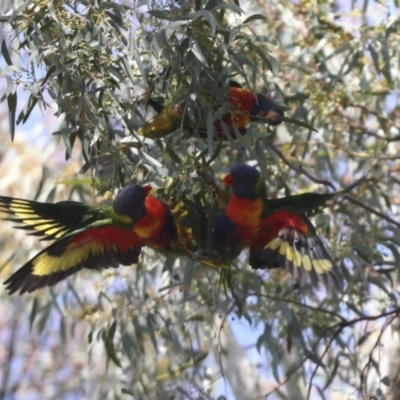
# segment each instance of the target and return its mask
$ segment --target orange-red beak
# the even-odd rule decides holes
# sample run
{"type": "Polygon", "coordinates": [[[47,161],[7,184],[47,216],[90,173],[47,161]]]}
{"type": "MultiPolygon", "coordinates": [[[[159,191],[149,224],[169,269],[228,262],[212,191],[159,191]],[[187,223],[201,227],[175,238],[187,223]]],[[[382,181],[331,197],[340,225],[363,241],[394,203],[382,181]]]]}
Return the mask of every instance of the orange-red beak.
{"type": "Polygon", "coordinates": [[[149,192],[153,189],[151,185],[146,185],[144,186],[143,187],[143,188],[145,192],[145,196],[148,196],[149,192]]]}
{"type": "Polygon", "coordinates": [[[225,186],[230,187],[233,185],[234,178],[232,174],[233,173],[230,173],[228,174],[224,177],[222,181],[225,186]]]}

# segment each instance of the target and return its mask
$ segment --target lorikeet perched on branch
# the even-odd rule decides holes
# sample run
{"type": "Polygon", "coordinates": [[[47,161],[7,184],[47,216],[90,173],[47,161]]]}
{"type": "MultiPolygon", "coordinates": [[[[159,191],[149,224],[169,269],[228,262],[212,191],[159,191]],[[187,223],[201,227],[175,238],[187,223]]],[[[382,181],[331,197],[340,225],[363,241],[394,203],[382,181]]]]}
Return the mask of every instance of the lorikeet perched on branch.
{"type": "MultiPolygon", "coordinates": [[[[232,111],[222,117],[223,124],[218,119],[214,124],[218,136],[222,139],[227,139],[223,127],[224,123],[231,136],[235,137],[236,135],[233,127],[236,126],[241,134],[245,136],[247,126],[252,122],[266,123],[272,125],[279,125],[282,121],[283,111],[276,109],[280,105],[270,98],[262,94],[253,92],[243,88],[235,82],[231,82],[229,90],[229,101],[232,106],[232,111]]],[[[185,104],[181,103],[177,105],[168,105],[164,107],[159,103],[151,99],[149,103],[159,114],[144,125],[139,131],[140,135],[151,138],[161,138],[175,131],[181,127],[191,130],[190,122],[185,116],[185,104]]],[[[201,137],[207,137],[207,131],[204,127],[198,130],[201,137]]]]}
{"type": "Polygon", "coordinates": [[[246,165],[237,165],[232,167],[229,174],[224,177],[223,182],[225,186],[232,187],[232,194],[226,208],[221,213],[216,219],[213,234],[213,239],[216,249],[226,261],[237,257],[244,248],[250,247],[257,237],[260,229],[260,220],[264,207],[264,201],[267,197],[266,188],[261,176],[259,172],[255,169],[246,165]]]}
{"type": "Polygon", "coordinates": [[[11,215],[8,220],[22,224],[19,228],[30,230],[32,235],[42,236],[42,240],[56,240],[53,244],[43,250],[6,280],[5,285],[10,294],[18,291],[22,294],[47,286],[51,286],[84,268],[99,270],[105,268],[137,263],[143,245],[163,250],[169,250],[172,241],[176,239],[176,228],[169,210],[165,204],[149,194],[152,186],[129,185],[119,192],[112,206],[104,207],[92,207],[79,202],[65,201],[53,204],[5,197],[0,197],[0,210],[11,215]]]}
{"type": "Polygon", "coordinates": [[[217,249],[224,258],[237,256],[243,248],[250,247],[250,258],[249,262],[253,269],[267,269],[283,267],[290,271],[294,277],[302,283],[309,274],[313,283],[317,287],[319,278],[323,280],[326,285],[330,286],[331,282],[339,289],[343,284],[338,270],[317,234],[312,224],[306,216],[289,207],[272,210],[268,207],[265,183],[260,174],[255,168],[245,165],[237,165],[231,168],[230,172],[223,180],[224,185],[232,187],[233,192],[226,208],[216,220],[213,236],[217,249]]]}

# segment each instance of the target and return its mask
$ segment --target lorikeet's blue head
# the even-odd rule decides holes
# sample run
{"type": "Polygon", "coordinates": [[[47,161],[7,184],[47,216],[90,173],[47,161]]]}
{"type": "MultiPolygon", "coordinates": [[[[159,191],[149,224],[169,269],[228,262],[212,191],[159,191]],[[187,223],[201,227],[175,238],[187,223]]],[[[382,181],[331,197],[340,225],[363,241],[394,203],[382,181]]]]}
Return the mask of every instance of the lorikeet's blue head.
{"type": "Polygon", "coordinates": [[[145,200],[147,196],[152,189],[153,188],[149,185],[142,186],[134,184],[131,184],[122,189],[118,194],[113,204],[113,210],[115,214],[121,215],[125,215],[129,216],[132,220],[133,223],[139,220],[145,215],[146,211],[145,200]]]}
{"type": "Polygon", "coordinates": [[[254,199],[260,197],[261,193],[261,189],[264,184],[261,176],[259,171],[253,167],[243,164],[239,164],[231,167],[230,172],[224,177],[223,182],[225,186],[232,187],[233,193],[236,197],[243,198],[254,199]]]}
{"type": "Polygon", "coordinates": [[[250,120],[253,122],[266,122],[265,119],[271,125],[275,126],[280,124],[283,120],[280,118],[284,116],[284,112],[280,110],[277,110],[274,108],[280,105],[270,98],[258,93],[257,96],[257,101],[255,101],[253,106],[250,112],[250,120]]]}

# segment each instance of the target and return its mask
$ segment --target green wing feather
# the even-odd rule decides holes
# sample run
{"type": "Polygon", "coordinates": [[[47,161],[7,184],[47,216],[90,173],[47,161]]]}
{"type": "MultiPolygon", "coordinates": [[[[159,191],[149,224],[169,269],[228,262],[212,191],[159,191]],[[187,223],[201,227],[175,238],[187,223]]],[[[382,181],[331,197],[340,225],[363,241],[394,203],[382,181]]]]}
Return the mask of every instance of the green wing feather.
{"type": "Polygon", "coordinates": [[[0,196],[0,211],[12,216],[6,219],[19,224],[16,228],[32,231],[30,235],[42,236],[42,240],[50,240],[59,239],[77,231],[81,231],[90,227],[101,226],[111,223],[111,207],[91,207],[83,203],[70,201],[64,201],[56,203],[45,203],[15,198],[0,196]]]}
{"type": "Polygon", "coordinates": [[[337,196],[337,192],[333,193],[327,193],[323,194],[313,193],[307,193],[289,196],[281,198],[275,199],[267,199],[268,208],[271,210],[277,210],[283,208],[290,208],[301,214],[308,216],[314,215],[321,211],[324,208],[328,206],[328,202],[337,196]]]}
{"type": "Polygon", "coordinates": [[[299,213],[308,216],[312,216],[318,213],[324,208],[329,206],[329,202],[334,199],[342,197],[346,195],[365,180],[367,176],[364,176],[353,182],[342,189],[331,193],[324,193],[322,194],[310,192],[276,199],[267,199],[267,205],[270,210],[277,210],[283,208],[290,208],[299,213]]]}

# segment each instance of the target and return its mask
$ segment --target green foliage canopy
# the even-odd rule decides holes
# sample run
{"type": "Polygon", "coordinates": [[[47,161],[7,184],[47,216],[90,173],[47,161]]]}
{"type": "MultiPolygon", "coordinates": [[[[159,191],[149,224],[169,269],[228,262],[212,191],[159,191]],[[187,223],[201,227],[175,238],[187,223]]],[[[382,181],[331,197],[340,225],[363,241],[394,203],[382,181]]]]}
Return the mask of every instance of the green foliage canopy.
{"type": "MultiPolygon", "coordinates": [[[[296,290],[280,273],[256,274],[247,267],[246,257],[240,257],[232,271],[213,270],[188,259],[161,256],[149,251],[135,270],[111,271],[97,289],[88,290],[87,275],[38,295],[31,300],[30,325],[47,337],[58,338],[52,353],[59,358],[60,348],[74,342],[81,353],[89,346],[81,337],[88,336],[91,354],[107,353],[107,373],[87,361],[85,383],[81,383],[79,366],[66,357],[74,372],[56,390],[72,393],[88,393],[95,398],[120,396],[121,391],[137,398],[215,398],[210,383],[220,376],[202,361],[211,352],[215,318],[240,317],[261,332],[255,343],[262,356],[266,376],[281,383],[273,396],[283,398],[280,392],[289,377],[301,373],[309,383],[305,392],[317,391],[322,398],[325,389],[341,381],[365,395],[373,390],[366,379],[355,379],[350,371],[361,376],[375,369],[386,387],[391,379],[382,376],[373,352],[361,367],[357,347],[375,329],[385,330],[398,314],[398,294],[393,290],[400,266],[399,241],[399,120],[397,90],[399,85],[398,18],[392,16],[375,25],[367,20],[368,5],[348,15],[331,1],[278,1],[246,3],[211,1],[151,2],[59,1],[26,3],[4,10],[1,49],[4,60],[0,74],[7,83],[1,101],[8,105],[11,138],[15,136],[15,126],[29,122],[35,109],[50,110],[62,119],[62,124],[51,132],[62,139],[67,159],[77,152],[82,155],[79,173],[89,175],[100,194],[131,182],[153,182],[160,187],[160,197],[177,202],[186,196],[192,205],[201,205],[211,217],[217,212],[214,190],[207,176],[221,177],[232,163],[247,162],[257,164],[267,180],[270,198],[308,191],[336,190],[365,175],[365,179],[353,191],[314,219],[320,234],[327,239],[329,251],[341,265],[348,286],[343,294],[296,290]],[[269,94],[286,107],[287,122],[277,128],[253,124],[245,137],[223,143],[213,140],[213,122],[230,110],[226,95],[230,78],[240,82],[246,87],[269,94]],[[193,129],[206,126],[208,139],[201,139],[181,129],[161,141],[139,138],[136,130],[152,116],[147,99],[159,96],[171,103],[184,101],[193,129]],[[283,362],[282,349],[299,355],[290,369],[283,362]],[[377,320],[382,324],[367,328],[364,322],[377,320]],[[352,16],[353,30],[343,23],[352,16]]],[[[88,200],[77,178],[69,182],[74,195],[88,200]]],[[[40,363],[36,366],[44,377],[52,377],[53,372],[40,363]]],[[[22,382],[36,382],[26,371],[19,374],[22,382]]],[[[27,309],[28,299],[21,299],[16,307],[22,312],[27,309]]],[[[15,336],[17,341],[33,339],[26,331],[15,336]]],[[[5,392],[15,385],[12,379],[5,379],[5,392]]],[[[202,234],[207,247],[210,226],[202,234]]],[[[17,356],[26,359],[25,349],[19,349],[17,356]]]]}

